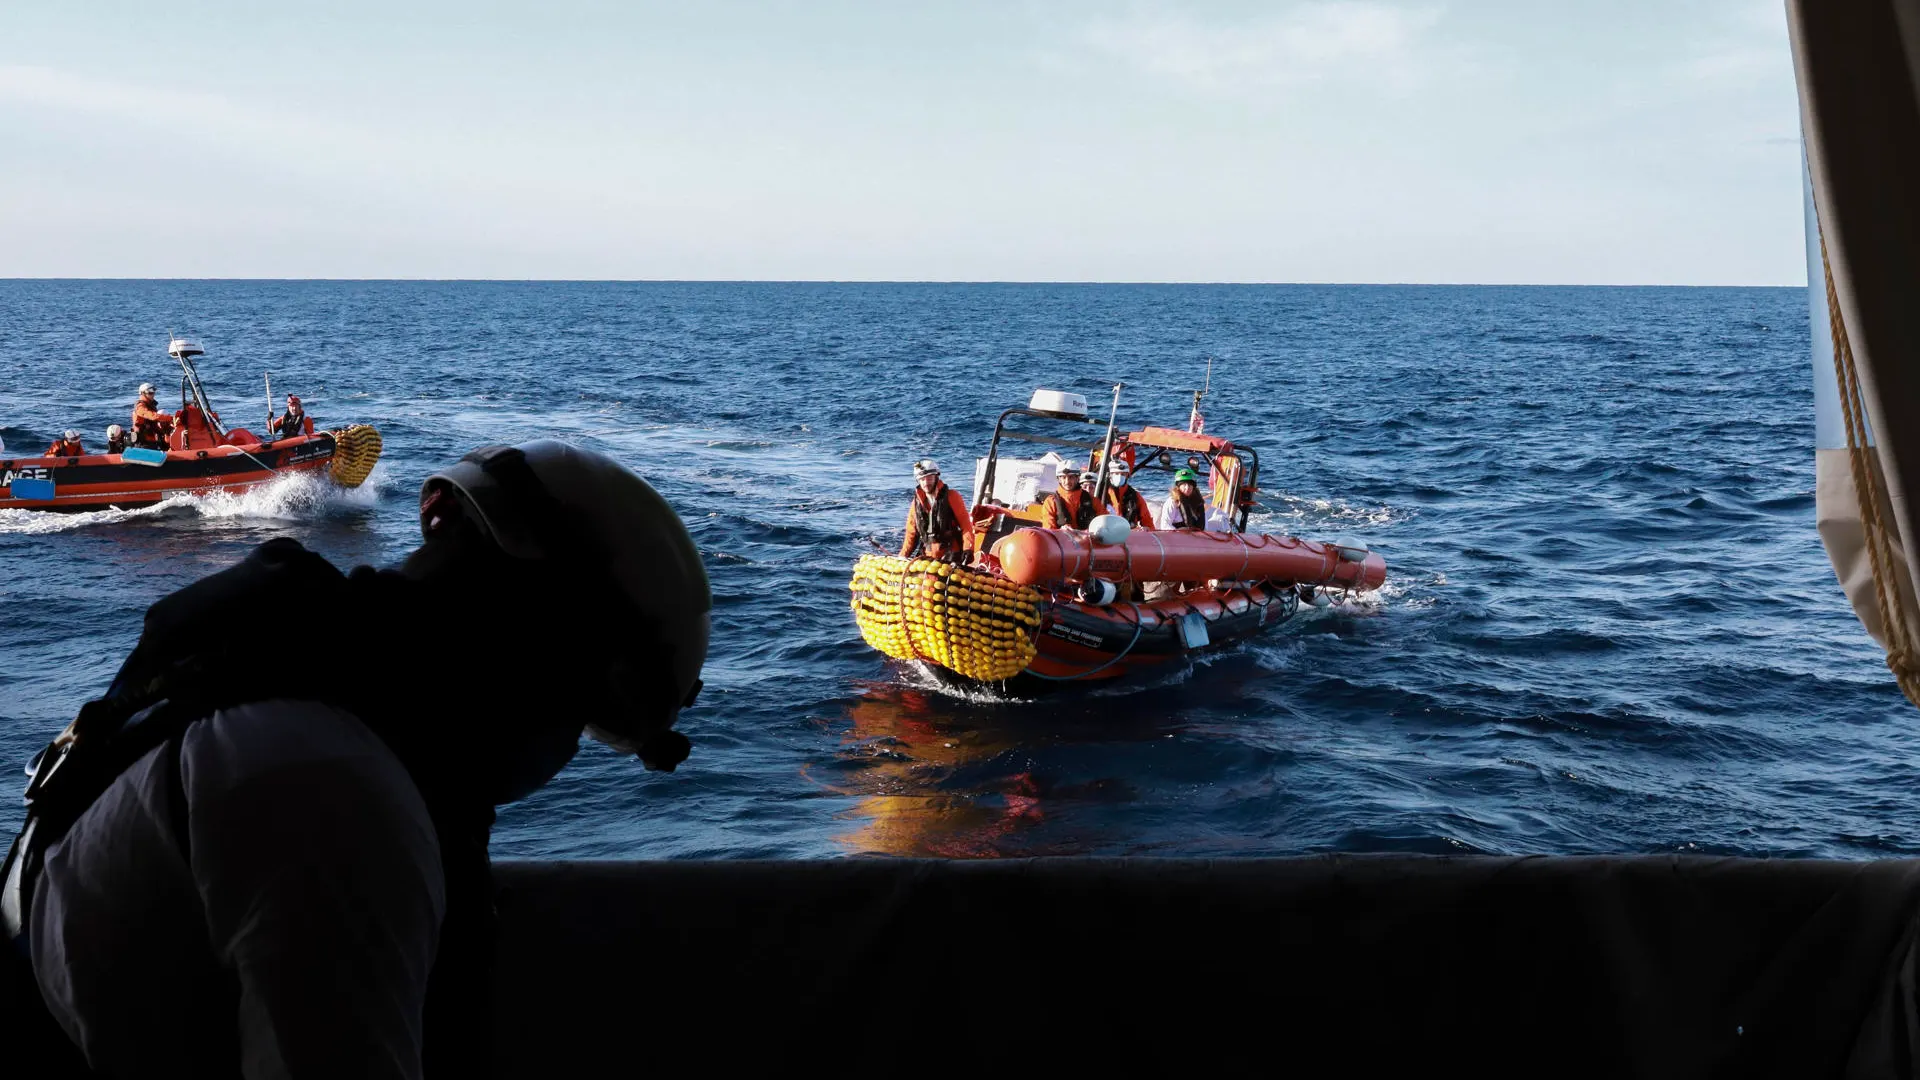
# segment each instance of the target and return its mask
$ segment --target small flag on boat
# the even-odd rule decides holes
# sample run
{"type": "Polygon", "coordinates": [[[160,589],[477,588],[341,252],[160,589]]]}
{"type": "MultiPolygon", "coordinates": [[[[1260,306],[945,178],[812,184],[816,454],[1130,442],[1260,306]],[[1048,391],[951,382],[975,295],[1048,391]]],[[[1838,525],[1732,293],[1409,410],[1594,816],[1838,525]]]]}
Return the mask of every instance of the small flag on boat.
{"type": "Polygon", "coordinates": [[[1194,392],[1193,403],[1189,423],[1189,434],[1198,435],[1203,434],[1204,420],[1200,410],[1201,401],[1210,392],[1213,358],[1209,355],[1207,359],[1206,377],[1202,389],[1194,392]]]}

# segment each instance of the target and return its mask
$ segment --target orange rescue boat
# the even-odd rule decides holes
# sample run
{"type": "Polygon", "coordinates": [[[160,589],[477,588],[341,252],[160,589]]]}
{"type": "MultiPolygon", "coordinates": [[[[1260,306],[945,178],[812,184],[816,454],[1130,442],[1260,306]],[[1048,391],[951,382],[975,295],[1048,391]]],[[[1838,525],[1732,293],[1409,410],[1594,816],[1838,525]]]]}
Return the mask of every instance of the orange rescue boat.
{"type": "MultiPolygon", "coordinates": [[[[1042,390],[1027,407],[1002,412],[986,457],[977,462],[972,512],[977,544],[965,565],[871,554],[860,559],[851,584],[853,612],[867,642],[891,657],[921,662],[936,674],[955,681],[1017,683],[1028,689],[1071,682],[1100,682],[1148,670],[1252,636],[1292,618],[1302,604],[1325,605],[1330,594],[1377,589],[1387,577],[1383,557],[1352,540],[1333,543],[1245,532],[1258,488],[1259,457],[1255,449],[1200,432],[1199,393],[1188,431],[1152,427],[1121,434],[1110,416],[1103,438],[1036,430],[1036,423],[1093,425],[1081,396],[1042,390]],[[1097,516],[1086,530],[1041,528],[1041,499],[1053,489],[1057,470],[1072,463],[1055,449],[1028,460],[1001,455],[1001,443],[1010,439],[1087,452],[1090,466],[1124,460],[1135,477],[1189,468],[1208,477],[1206,529],[1142,530],[1113,515],[1097,516]]],[[[1099,501],[1105,506],[1106,470],[1100,467],[1099,501]]]]}
{"type": "Polygon", "coordinates": [[[166,447],[67,457],[7,457],[0,453],[0,509],[79,511],[146,506],[177,495],[244,490],[292,473],[321,472],[341,487],[356,487],[368,477],[383,448],[378,430],[362,423],[331,431],[302,432],[285,438],[262,438],[241,427],[223,428],[218,413],[211,409],[193,359],[205,353],[197,344],[174,338],[167,351],[181,367],[181,405],[166,447]]]}

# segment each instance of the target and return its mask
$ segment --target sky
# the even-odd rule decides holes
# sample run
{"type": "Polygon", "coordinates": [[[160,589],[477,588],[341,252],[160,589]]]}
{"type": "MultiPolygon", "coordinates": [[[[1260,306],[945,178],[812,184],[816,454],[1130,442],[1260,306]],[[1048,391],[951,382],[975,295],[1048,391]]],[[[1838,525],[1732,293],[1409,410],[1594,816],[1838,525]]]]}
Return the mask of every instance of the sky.
{"type": "Polygon", "coordinates": [[[639,2],[129,3],[0,1],[0,276],[1347,282],[1804,285],[1798,115],[1782,0],[1266,0],[1262,2],[639,2]]]}

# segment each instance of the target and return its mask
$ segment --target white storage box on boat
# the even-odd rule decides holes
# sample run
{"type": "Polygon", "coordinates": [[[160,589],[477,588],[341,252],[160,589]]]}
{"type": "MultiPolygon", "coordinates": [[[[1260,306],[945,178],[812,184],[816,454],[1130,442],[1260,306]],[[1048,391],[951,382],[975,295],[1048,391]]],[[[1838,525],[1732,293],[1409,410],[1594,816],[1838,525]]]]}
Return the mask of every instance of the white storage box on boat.
{"type": "Polygon", "coordinates": [[[1028,407],[1032,410],[1066,418],[1083,419],[1087,417],[1087,403],[1083,395],[1073,393],[1041,389],[1034,392],[1028,407]]]}
{"type": "Polygon", "coordinates": [[[976,459],[972,504],[976,505],[986,499],[1007,506],[1023,507],[1039,502],[1056,487],[1058,469],[1067,462],[1057,453],[1049,451],[1037,459],[1021,460],[1002,456],[998,459],[993,490],[989,492],[984,489],[987,458],[976,459]]]}

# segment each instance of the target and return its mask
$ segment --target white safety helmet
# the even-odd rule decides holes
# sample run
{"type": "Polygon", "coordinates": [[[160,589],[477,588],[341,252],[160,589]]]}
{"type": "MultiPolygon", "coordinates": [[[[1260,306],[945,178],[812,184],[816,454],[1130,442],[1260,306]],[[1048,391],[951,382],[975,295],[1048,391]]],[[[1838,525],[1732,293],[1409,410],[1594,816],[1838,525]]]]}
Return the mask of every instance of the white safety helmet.
{"type": "Polygon", "coordinates": [[[421,490],[422,532],[431,536],[437,517],[429,512],[436,495],[450,489],[496,546],[511,558],[562,564],[562,569],[605,581],[612,593],[607,602],[626,607],[658,657],[616,656],[607,673],[608,681],[631,715],[585,725],[588,735],[617,749],[637,754],[651,768],[670,770],[688,753],[686,739],[671,729],[681,709],[691,705],[699,693],[710,630],[711,593],[700,553],[675,510],[640,476],[604,454],[554,440],[537,440],[518,447],[495,445],[472,451],[451,467],[429,475],[421,490]]]}
{"type": "Polygon", "coordinates": [[[156,389],[152,383],[141,383],[138,389],[138,394],[142,396],[157,393],[156,389]]]}
{"type": "Polygon", "coordinates": [[[119,438],[123,435],[123,430],[121,426],[117,424],[110,424],[106,430],[106,434],[109,439],[119,438]]]}
{"type": "Polygon", "coordinates": [[[81,433],[76,429],[66,429],[63,433],[63,439],[66,441],[78,441],[81,437],[81,433]]]}
{"type": "Polygon", "coordinates": [[[937,462],[930,458],[924,458],[913,463],[914,476],[917,481],[929,475],[939,476],[941,471],[937,462]]]}
{"type": "Polygon", "coordinates": [[[1130,474],[1130,470],[1124,461],[1116,458],[1109,463],[1107,471],[1110,485],[1123,486],[1127,484],[1130,474]]]}

